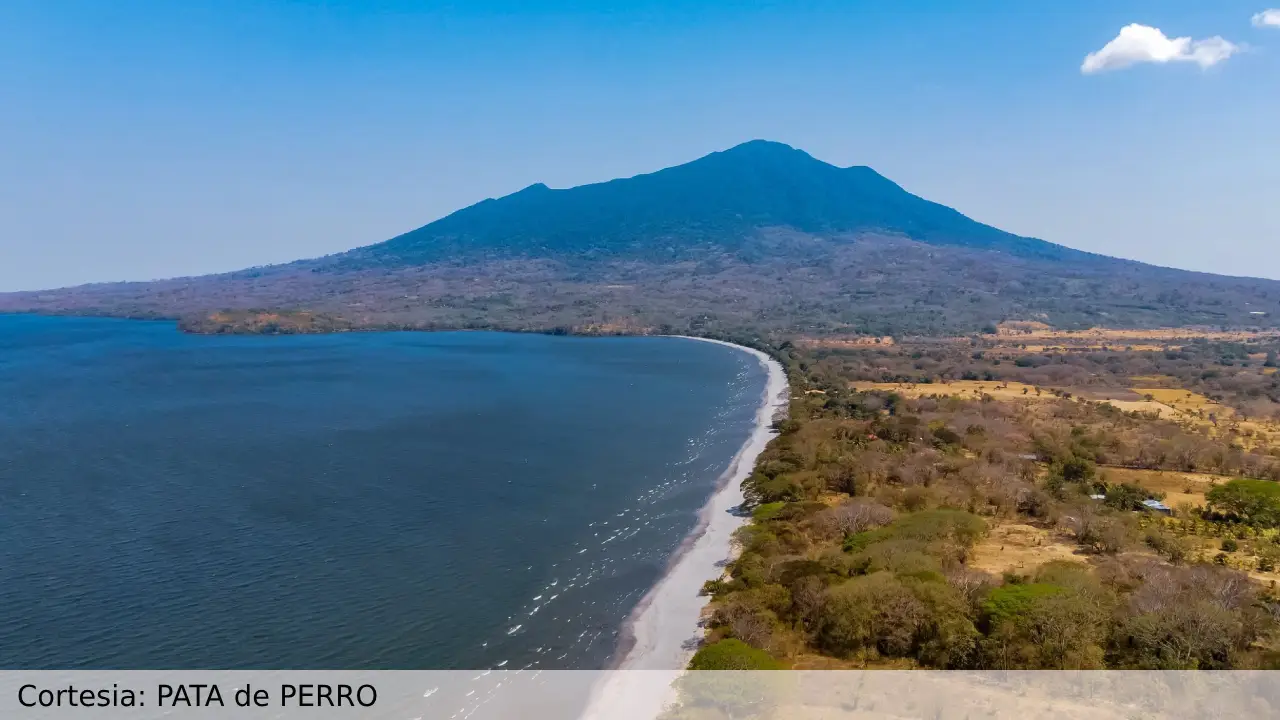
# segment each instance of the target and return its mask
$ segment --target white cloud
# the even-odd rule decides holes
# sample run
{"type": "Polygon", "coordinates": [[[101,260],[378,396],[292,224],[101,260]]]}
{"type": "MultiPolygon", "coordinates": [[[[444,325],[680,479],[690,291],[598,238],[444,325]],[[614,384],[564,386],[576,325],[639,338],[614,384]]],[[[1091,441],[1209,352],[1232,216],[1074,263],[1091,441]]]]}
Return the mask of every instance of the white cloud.
{"type": "Polygon", "coordinates": [[[1252,22],[1253,26],[1261,28],[1266,27],[1280,28],[1280,9],[1270,9],[1257,13],[1252,18],[1252,22]]]}
{"type": "Polygon", "coordinates": [[[1193,62],[1204,68],[1220,63],[1240,51],[1241,47],[1217,36],[1201,40],[1193,40],[1189,37],[1169,38],[1159,29],[1139,24],[1131,24],[1121,29],[1120,34],[1102,48],[1086,57],[1081,67],[1082,73],[1089,74],[1126,68],[1141,63],[1193,62]]]}

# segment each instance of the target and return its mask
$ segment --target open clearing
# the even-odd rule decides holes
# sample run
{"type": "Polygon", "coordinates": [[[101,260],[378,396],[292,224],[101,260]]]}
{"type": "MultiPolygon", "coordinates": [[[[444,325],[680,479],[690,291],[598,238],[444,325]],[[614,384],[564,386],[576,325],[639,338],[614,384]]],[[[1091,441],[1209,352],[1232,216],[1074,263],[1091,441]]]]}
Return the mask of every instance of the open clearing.
{"type": "Polygon", "coordinates": [[[1021,399],[1025,400],[1050,399],[1054,397],[1051,392],[1042,388],[1038,390],[1035,386],[1014,382],[978,381],[955,381],[939,383],[892,383],[854,382],[850,384],[854,390],[895,392],[905,397],[916,398],[936,395],[966,397],[972,399],[979,399],[984,395],[989,395],[996,399],[1007,400],[1021,399]]]}
{"type": "Polygon", "coordinates": [[[1075,552],[1077,546],[1071,539],[1047,530],[1024,524],[1009,524],[996,526],[990,534],[974,547],[967,563],[969,567],[999,575],[1007,570],[1020,574],[1028,574],[1046,563],[1057,560],[1084,562],[1084,558],[1075,552]]]}

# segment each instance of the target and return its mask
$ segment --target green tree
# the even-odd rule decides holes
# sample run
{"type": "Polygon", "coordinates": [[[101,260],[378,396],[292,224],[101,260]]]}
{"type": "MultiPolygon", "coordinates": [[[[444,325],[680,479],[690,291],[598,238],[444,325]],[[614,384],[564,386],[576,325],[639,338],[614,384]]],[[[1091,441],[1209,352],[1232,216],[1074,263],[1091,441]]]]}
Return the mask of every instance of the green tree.
{"type": "Polygon", "coordinates": [[[1069,483],[1082,483],[1092,480],[1096,474],[1096,466],[1093,461],[1074,455],[1054,461],[1050,469],[1050,475],[1069,483]]]}
{"type": "Polygon", "coordinates": [[[968,614],[968,604],[956,590],[941,580],[899,577],[887,570],[859,577],[829,589],[823,602],[817,638],[818,645],[831,654],[848,657],[865,651],[888,657],[913,657],[927,665],[944,668],[965,666],[976,648],[978,633],[968,614]]]}
{"type": "Polygon", "coordinates": [[[1250,479],[1234,479],[1210,490],[1206,495],[1207,505],[1211,512],[1258,527],[1270,528],[1280,525],[1280,483],[1268,480],[1250,479]]]}
{"type": "Polygon", "coordinates": [[[1152,495],[1147,491],[1132,484],[1113,484],[1106,489],[1104,503],[1109,506],[1121,510],[1129,511],[1140,510],[1144,508],[1143,501],[1150,499],[1152,495]]]}
{"type": "Polygon", "coordinates": [[[902,656],[910,654],[927,610],[905,585],[888,571],[856,578],[831,588],[827,591],[818,638],[819,645],[826,651],[838,656],[851,656],[861,650],[874,650],[886,656],[902,656]]]}
{"type": "Polygon", "coordinates": [[[688,668],[692,670],[775,670],[782,669],[782,665],[765,651],[751,646],[738,639],[730,638],[700,648],[693,657],[688,668]]]}
{"type": "Polygon", "coordinates": [[[981,647],[984,666],[996,669],[1092,669],[1104,667],[1104,648],[1113,597],[1085,567],[1075,562],[1050,563],[1038,570],[1034,583],[1006,586],[993,590],[983,604],[983,624],[988,630],[981,647]]]}

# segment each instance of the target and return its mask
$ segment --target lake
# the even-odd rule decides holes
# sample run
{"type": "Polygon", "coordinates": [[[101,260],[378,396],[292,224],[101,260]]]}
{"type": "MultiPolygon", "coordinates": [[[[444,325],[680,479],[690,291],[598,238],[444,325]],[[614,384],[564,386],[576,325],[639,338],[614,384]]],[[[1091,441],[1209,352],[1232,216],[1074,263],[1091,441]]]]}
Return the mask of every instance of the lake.
{"type": "Polygon", "coordinates": [[[355,333],[319,336],[197,336],[180,333],[172,323],[0,315],[0,668],[600,668],[613,656],[620,627],[697,521],[697,512],[752,429],[766,378],[758,361],[729,347],[672,338],[578,338],[492,333],[355,333]]]}

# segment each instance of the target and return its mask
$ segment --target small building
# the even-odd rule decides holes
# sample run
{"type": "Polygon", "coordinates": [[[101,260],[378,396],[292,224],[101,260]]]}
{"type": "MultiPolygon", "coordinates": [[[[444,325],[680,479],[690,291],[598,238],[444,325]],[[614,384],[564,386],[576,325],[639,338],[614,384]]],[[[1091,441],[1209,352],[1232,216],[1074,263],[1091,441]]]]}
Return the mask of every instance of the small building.
{"type": "Polygon", "coordinates": [[[1152,499],[1143,500],[1143,505],[1146,509],[1165,515],[1173,515],[1173,510],[1160,501],[1152,499]]]}

